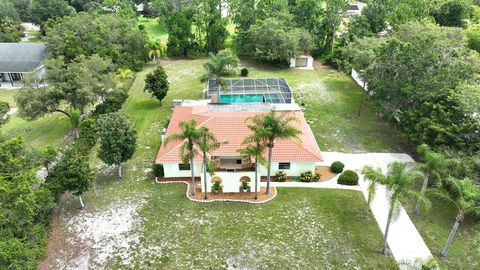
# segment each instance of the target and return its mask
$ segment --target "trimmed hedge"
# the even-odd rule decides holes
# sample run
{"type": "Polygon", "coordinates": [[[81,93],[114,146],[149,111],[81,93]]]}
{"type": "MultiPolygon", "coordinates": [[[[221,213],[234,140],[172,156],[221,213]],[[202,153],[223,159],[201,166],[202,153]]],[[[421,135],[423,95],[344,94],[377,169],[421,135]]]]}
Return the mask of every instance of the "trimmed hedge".
{"type": "Polygon", "coordinates": [[[340,173],[342,172],[344,168],[344,164],[343,163],[339,161],[336,161],[331,164],[331,171],[335,173],[340,173]]]}
{"type": "Polygon", "coordinates": [[[154,164],[153,171],[155,176],[158,177],[163,177],[164,175],[164,168],[162,164],[154,164]]]}
{"type": "Polygon", "coordinates": [[[281,171],[277,171],[275,175],[274,180],[276,182],[286,182],[287,180],[287,174],[286,176],[285,172],[281,171]]]}
{"type": "Polygon", "coordinates": [[[240,72],[240,76],[244,77],[248,77],[249,73],[249,70],[246,68],[242,68],[240,72]]]}
{"type": "Polygon", "coordinates": [[[338,180],[338,184],[345,185],[349,185],[353,186],[354,185],[358,185],[358,182],[359,178],[357,173],[351,170],[346,170],[339,176],[338,180]]]}
{"type": "Polygon", "coordinates": [[[314,175],[311,171],[308,171],[301,173],[299,180],[301,182],[318,182],[320,179],[321,175],[315,173],[314,175]]]}

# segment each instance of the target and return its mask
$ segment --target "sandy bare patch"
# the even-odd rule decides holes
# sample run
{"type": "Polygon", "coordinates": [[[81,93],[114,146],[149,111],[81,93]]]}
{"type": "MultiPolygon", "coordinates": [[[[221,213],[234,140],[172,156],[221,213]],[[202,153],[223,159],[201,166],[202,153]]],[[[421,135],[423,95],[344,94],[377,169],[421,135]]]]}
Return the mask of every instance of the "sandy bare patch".
{"type": "Polygon", "coordinates": [[[137,211],[143,203],[134,203],[130,204],[124,204],[117,207],[94,213],[82,212],[75,216],[64,221],[67,228],[67,250],[59,250],[60,256],[58,256],[54,264],[54,268],[65,269],[98,269],[105,268],[108,262],[114,258],[119,259],[125,263],[129,263],[129,247],[139,242],[138,232],[137,228],[140,223],[137,216],[137,211]]]}

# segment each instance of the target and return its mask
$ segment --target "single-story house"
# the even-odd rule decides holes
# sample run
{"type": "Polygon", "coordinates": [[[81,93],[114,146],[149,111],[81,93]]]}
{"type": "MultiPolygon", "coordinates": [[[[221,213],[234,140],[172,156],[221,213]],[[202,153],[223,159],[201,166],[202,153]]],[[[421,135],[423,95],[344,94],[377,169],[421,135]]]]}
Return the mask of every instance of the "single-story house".
{"type": "MultiPolygon", "coordinates": [[[[280,113],[284,110],[295,115],[298,120],[294,125],[301,130],[300,141],[292,139],[280,139],[275,141],[272,159],[272,177],[278,171],[283,171],[288,176],[293,177],[307,171],[315,172],[316,164],[323,161],[321,153],[312,131],[306,121],[303,113],[298,105],[292,104],[246,103],[234,103],[236,104],[179,105],[175,107],[165,135],[168,136],[180,132],[179,124],[183,121],[196,120],[198,126],[206,126],[219,140],[227,143],[211,153],[210,157],[216,165],[216,170],[213,176],[209,174],[204,178],[202,171],[202,158],[200,154],[194,156],[194,164],[183,164],[181,157],[181,145],[185,142],[180,140],[173,141],[166,145],[161,146],[156,159],[156,164],[163,164],[164,178],[184,178],[191,177],[190,166],[194,166],[195,177],[200,178],[202,191],[204,191],[204,182],[207,181],[207,189],[210,193],[214,182],[221,182],[223,192],[241,192],[241,181],[249,182],[250,192],[254,192],[255,170],[255,159],[241,154],[237,151],[243,147],[242,142],[251,132],[246,123],[248,118],[257,114],[266,113],[273,109],[280,113]]],[[[259,178],[267,176],[267,170],[265,166],[259,165],[259,178]]],[[[263,155],[267,159],[267,150],[263,155]]]]}
{"type": "Polygon", "coordinates": [[[43,79],[46,73],[44,65],[44,62],[47,56],[47,50],[44,43],[0,43],[0,87],[14,87],[16,86],[20,87],[22,78],[27,74],[32,73],[35,75],[39,82],[43,79]]]}
{"type": "Polygon", "coordinates": [[[355,2],[357,3],[350,3],[348,8],[347,11],[347,15],[350,16],[359,16],[361,15],[363,10],[366,6],[367,4],[359,2],[355,2]]]}

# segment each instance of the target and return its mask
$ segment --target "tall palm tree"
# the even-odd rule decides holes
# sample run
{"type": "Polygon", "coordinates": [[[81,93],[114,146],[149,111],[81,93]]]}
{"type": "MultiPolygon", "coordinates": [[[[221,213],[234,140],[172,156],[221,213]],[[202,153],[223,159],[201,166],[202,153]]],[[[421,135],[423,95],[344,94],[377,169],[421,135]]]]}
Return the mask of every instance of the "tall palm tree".
{"type": "Polygon", "coordinates": [[[162,43],[158,40],[154,40],[156,41],[151,41],[145,45],[145,49],[146,47],[149,51],[149,57],[154,60],[155,64],[159,65],[159,59],[164,56],[166,55],[167,48],[165,44],[162,43]]]}
{"type": "Polygon", "coordinates": [[[203,162],[204,184],[204,199],[206,200],[208,199],[207,184],[207,171],[211,175],[213,175],[215,170],[214,165],[208,157],[208,154],[217,149],[225,142],[219,142],[215,136],[208,128],[204,126],[199,129],[199,138],[195,142],[199,149],[202,155],[203,162]]]}
{"type": "Polygon", "coordinates": [[[480,189],[473,181],[468,178],[461,180],[452,177],[442,180],[442,187],[432,192],[432,194],[436,197],[452,203],[457,211],[454,223],[445,245],[440,255],[440,256],[444,257],[448,255],[449,250],[460,224],[464,219],[465,215],[469,214],[480,218],[480,189]],[[455,190],[455,192],[451,191],[455,190]]]}
{"type": "Polygon", "coordinates": [[[180,155],[184,164],[190,164],[190,168],[192,181],[192,196],[196,196],[195,186],[194,157],[198,152],[194,144],[199,140],[201,134],[199,129],[197,128],[195,119],[191,119],[190,121],[181,121],[180,126],[181,131],[177,134],[172,134],[165,138],[164,143],[165,148],[169,142],[176,140],[181,140],[185,142],[181,146],[181,151],[180,155]]]}
{"type": "Polygon", "coordinates": [[[241,154],[256,158],[255,159],[255,200],[259,199],[258,198],[258,176],[259,164],[265,164],[266,162],[262,155],[265,151],[265,147],[266,146],[262,145],[261,138],[259,138],[253,134],[244,139],[242,143],[245,147],[237,151],[241,154]]]}
{"type": "MultiPolygon", "coordinates": [[[[441,177],[441,171],[444,167],[446,163],[446,159],[442,154],[431,151],[427,144],[423,144],[417,148],[417,151],[422,158],[423,162],[418,165],[418,168],[423,172],[424,176],[424,180],[421,189],[421,193],[424,194],[427,188],[430,179],[435,179],[439,180],[441,177]]],[[[420,209],[421,207],[420,202],[417,202],[415,209],[416,216],[420,214],[420,209]]]]}
{"type": "Polygon", "coordinates": [[[292,122],[299,122],[298,118],[291,112],[286,112],[279,114],[274,110],[273,110],[265,114],[258,114],[248,119],[251,123],[247,125],[253,132],[254,136],[268,148],[267,177],[267,185],[265,194],[269,194],[271,173],[272,153],[276,139],[287,139],[292,138],[298,141],[300,141],[299,135],[302,134],[300,130],[292,125],[292,122]]]}
{"type": "Polygon", "coordinates": [[[203,82],[208,82],[208,80],[215,80],[217,87],[217,102],[220,103],[220,98],[221,88],[225,86],[224,76],[228,76],[233,74],[233,67],[238,66],[238,60],[229,50],[224,50],[215,55],[212,53],[210,53],[210,61],[204,64],[205,73],[199,78],[203,82]]]}
{"type": "Polygon", "coordinates": [[[395,221],[399,216],[401,205],[401,201],[405,199],[413,199],[421,202],[422,206],[428,208],[430,204],[425,195],[413,189],[415,184],[423,179],[423,175],[418,171],[414,169],[407,169],[405,163],[396,162],[389,164],[389,171],[385,176],[380,169],[374,169],[368,166],[364,167],[363,172],[366,178],[372,182],[385,185],[389,190],[391,194],[389,200],[388,217],[383,241],[382,254],[386,255],[387,244],[387,240],[391,223],[395,221]]]}

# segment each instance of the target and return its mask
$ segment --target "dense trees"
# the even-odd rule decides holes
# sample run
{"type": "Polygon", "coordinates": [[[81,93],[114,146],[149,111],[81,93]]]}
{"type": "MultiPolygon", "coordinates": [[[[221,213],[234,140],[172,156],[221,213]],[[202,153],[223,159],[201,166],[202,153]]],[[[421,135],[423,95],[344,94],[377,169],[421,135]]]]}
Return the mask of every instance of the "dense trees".
{"type": "Polygon", "coordinates": [[[26,145],[22,138],[7,139],[0,134],[0,179],[0,260],[2,267],[13,269],[35,269],[37,262],[44,254],[44,246],[48,238],[45,226],[48,222],[50,214],[55,206],[53,198],[47,186],[39,183],[35,175],[35,170],[39,165],[36,160],[36,153],[26,145]]]}
{"type": "Polygon", "coordinates": [[[64,114],[71,119],[76,109],[81,113],[83,113],[87,105],[91,105],[106,95],[108,91],[114,87],[113,76],[113,68],[111,62],[103,59],[96,55],[89,57],[82,56],[78,57],[68,64],[64,63],[63,58],[53,59],[48,60],[46,64],[49,71],[46,80],[50,86],[38,89],[28,86],[20,90],[15,97],[19,110],[19,116],[30,121],[51,113],[59,112],[64,114]],[[64,108],[65,104],[69,105],[67,109],[64,108]]]}
{"type": "Polygon", "coordinates": [[[104,58],[111,59],[114,65],[118,67],[127,68],[134,70],[139,70],[148,59],[148,52],[145,46],[147,43],[147,37],[145,33],[138,28],[135,20],[126,18],[115,14],[100,14],[80,13],[75,16],[62,18],[54,25],[46,29],[47,33],[45,39],[49,51],[52,57],[62,57],[67,64],[81,55],[90,56],[96,54],[104,58]]]}
{"type": "Polygon", "coordinates": [[[144,91],[146,91],[150,93],[153,97],[157,98],[160,102],[164,99],[167,94],[169,87],[168,78],[162,66],[157,66],[156,70],[155,70],[151,73],[147,74],[145,81],[145,86],[144,91]]]}
{"type": "Polygon", "coordinates": [[[480,127],[478,121],[472,115],[477,112],[466,106],[462,106],[465,92],[460,90],[463,84],[475,84],[476,77],[480,70],[478,55],[471,52],[465,45],[465,38],[461,29],[443,28],[430,24],[410,23],[402,26],[384,43],[370,43],[378,49],[369,50],[375,54],[368,54],[370,59],[356,60],[358,66],[367,66],[366,78],[371,96],[381,114],[388,120],[396,123],[399,128],[415,143],[426,143],[433,147],[446,147],[458,149],[464,151],[474,151],[480,147],[480,139],[477,132],[480,127]]]}
{"type": "Polygon", "coordinates": [[[30,17],[32,22],[43,27],[49,20],[54,20],[61,17],[73,15],[76,11],[64,0],[32,0],[31,7],[31,13],[30,17]]]}

